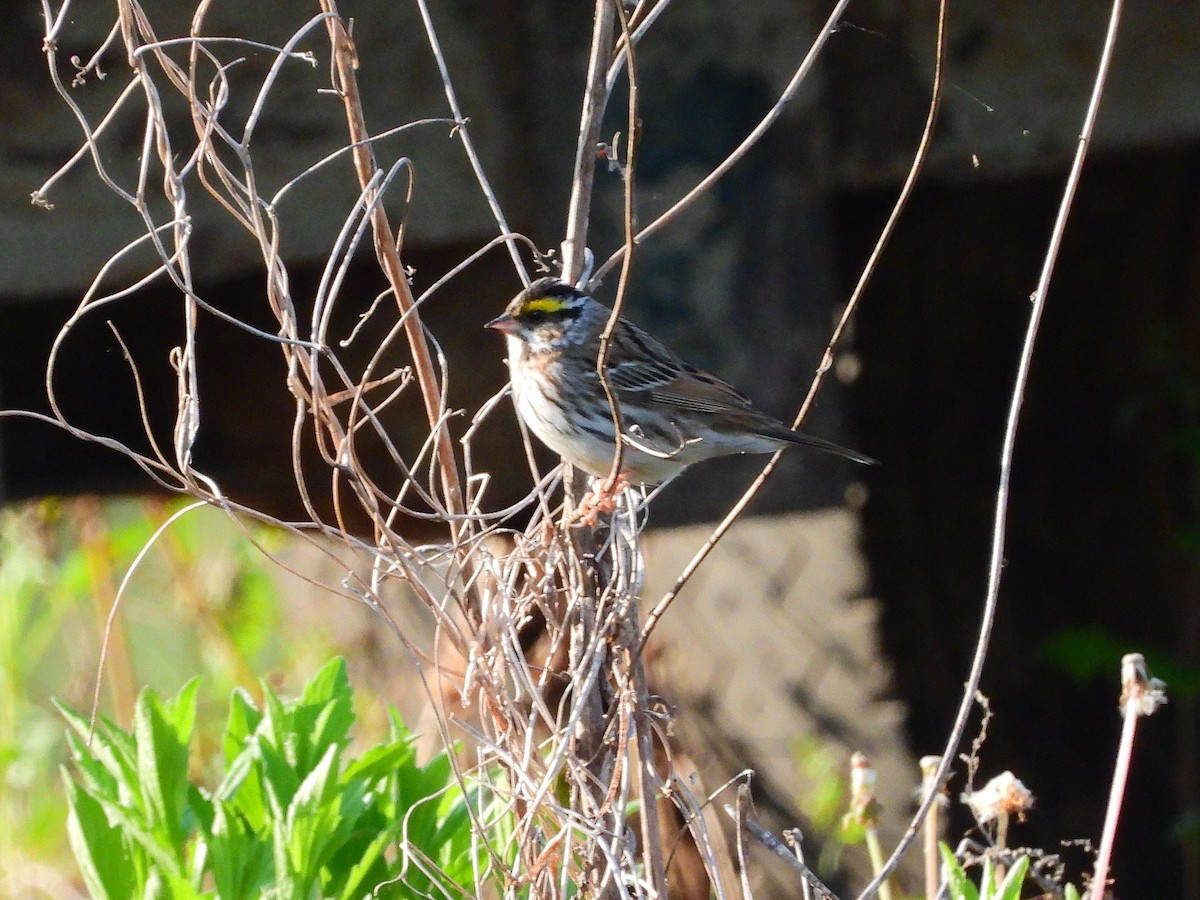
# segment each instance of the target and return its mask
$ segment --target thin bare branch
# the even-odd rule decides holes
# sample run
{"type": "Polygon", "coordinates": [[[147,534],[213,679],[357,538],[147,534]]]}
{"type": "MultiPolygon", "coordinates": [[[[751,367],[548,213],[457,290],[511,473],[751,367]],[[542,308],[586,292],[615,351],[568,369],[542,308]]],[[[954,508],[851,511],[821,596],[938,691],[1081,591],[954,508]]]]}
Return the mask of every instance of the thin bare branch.
{"type": "MultiPolygon", "coordinates": [[[[793,429],[800,427],[832,362],[835,350],[854,312],[907,203],[928,155],[941,98],[946,0],[941,0],[939,7],[939,23],[936,43],[934,78],[925,125],[908,174],[883,230],[850,298],[845,305],[805,399],[792,424],[793,429]]],[[[781,451],[774,454],[752,483],[721,521],[686,566],[672,587],[651,611],[643,630],[643,645],[648,639],[657,623],[699,567],[740,516],[775,470],[782,455],[781,451]]],[[[844,6],[838,6],[829,22],[836,23],[844,6]]],[[[812,50],[804,64],[811,66],[812,50]]],[[[834,26],[827,22],[826,33],[834,26]]]]}
{"type": "MultiPolygon", "coordinates": [[[[835,30],[851,0],[839,0],[788,84],[772,108],[731,154],[670,208],[637,233],[633,243],[640,243],[667,225],[706,192],[750,151],[781,116],[804,82],[829,38],[835,30]]],[[[598,284],[607,272],[620,261],[627,252],[627,246],[622,246],[597,270],[591,280],[592,285],[598,284]]]]}
{"type": "MultiPolygon", "coordinates": [[[[353,44],[337,13],[335,0],[321,0],[323,9],[334,17],[327,20],[338,77],[338,85],[346,107],[356,169],[362,188],[367,191],[376,168],[363,117],[356,79],[353,44]]],[[[406,328],[415,369],[430,424],[435,429],[442,416],[443,399],[423,328],[418,317],[412,316],[407,321],[406,328]]],[[[390,237],[391,230],[382,204],[375,204],[371,215],[376,248],[402,313],[407,313],[415,303],[399,253],[390,237]]],[[[440,429],[437,437],[438,459],[449,512],[455,516],[462,515],[465,509],[458,473],[458,464],[448,431],[440,429]]],[[[453,524],[454,540],[461,540],[467,533],[461,524],[453,524]]]]}
{"type": "Polygon", "coordinates": [[[527,269],[520,255],[518,245],[484,169],[484,167],[469,133],[469,121],[462,111],[450,76],[449,71],[426,0],[418,0],[418,5],[426,31],[428,41],[439,70],[445,95],[455,121],[455,132],[462,144],[474,173],[507,248],[518,276],[527,287],[530,281],[527,269]]]}
{"type": "Polygon", "coordinates": [[[611,59],[616,19],[614,0],[596,0],[591,48],[572,183],[572,189],[568,212],[566,235],[562,245],[562,279],[574,285],[584,272],[589,217],[599,135],[608,96],[604,79],[611,59]]]}
{"type": "MultiPolygon", "coordinates": [[[[1096,75],[1072,165],[1067,178],[1036,289],[1031,298],[1031,309],[1014,382],[1000,459],[1000,473],[995,507],[988,581],[975,652],[953,728],[947,740],[937,772],[930,783],[940,786],[948,776],[951,765],[962,739],[981,678],[996,612],[1003,568],[1011,473],[1020,414],[1031,367],[1034,348],[1052,277],[1100,107],[1121,16],[1122,0],[1114,0],[1096,75]]],[[[937,796],[937,791],[931,790],[923,798],[916,815],[882,871],[864,891],[858,900],[867,900],[895,867],[914,839],[937,796]]]]}
{"type": "Polygon", "coordinates": [[[1121,709],[1124,720],[1100,844],[1091,883],[1091,900],[1104,900],[1107,890],[1109,869],[1132,757],[1134,738],[1139,718],[1153,714],[1165,700],[1164,684],[1148,674],[1144,657],[1133,652],[1122,659],[1121,670],[1122,693],[1121,698],[1121,709]]]}

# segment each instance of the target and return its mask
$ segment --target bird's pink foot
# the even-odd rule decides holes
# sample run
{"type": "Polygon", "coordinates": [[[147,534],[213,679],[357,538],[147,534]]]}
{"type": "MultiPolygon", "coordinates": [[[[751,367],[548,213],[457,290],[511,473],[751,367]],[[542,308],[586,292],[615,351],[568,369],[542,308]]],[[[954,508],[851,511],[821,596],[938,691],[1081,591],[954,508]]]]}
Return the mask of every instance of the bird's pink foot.
{"type": "Polygon", "coordinates": [[[576,513],[577,520],[581,524],[594,527],[598,521],[599,513],[611,513],[617,509],[616,496],[631,485],[626,474],[622,474],[611,484],[607,479],[599,484],[596,489],[585,494],[576,513]]]}

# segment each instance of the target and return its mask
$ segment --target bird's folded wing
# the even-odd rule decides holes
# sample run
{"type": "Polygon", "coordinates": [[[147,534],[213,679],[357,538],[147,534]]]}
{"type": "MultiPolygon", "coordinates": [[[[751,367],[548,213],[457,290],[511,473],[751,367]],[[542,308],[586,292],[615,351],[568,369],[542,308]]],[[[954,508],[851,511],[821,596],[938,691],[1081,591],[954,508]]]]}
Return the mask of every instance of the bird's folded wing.
{"type": "Polygon", "coordinates": [[[640,395],[656,403],[681,410],[705,413],[717,413],[748,410],[751,406],[750,401],[722,380],[685,362],[647,333],[631,325],[619,331],[608,363],[607,372],[610,384],[619,394],[640,395]]]}

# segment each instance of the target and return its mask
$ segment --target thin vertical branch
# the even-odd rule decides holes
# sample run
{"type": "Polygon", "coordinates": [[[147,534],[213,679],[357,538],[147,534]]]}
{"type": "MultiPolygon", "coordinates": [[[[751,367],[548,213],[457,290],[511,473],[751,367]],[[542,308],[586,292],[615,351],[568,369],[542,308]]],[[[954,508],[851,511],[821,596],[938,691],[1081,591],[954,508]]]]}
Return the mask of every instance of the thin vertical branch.
{"type": "MultiPolygon", "coordinates": [[[[1000,474],[995,506],[991,553],[986,594],[974,656],[956,717],[933,782],[936,786],[944,783],[964,733],[981,677],[995,617],[1003,568],[1011,473],[1019,419],[1031,367],[1034,348],[1052,277],[1100,107],[1121,17],[1122,0],[1113,0],[1110,17],[1093,87],[1071,168],[1068,175],[1036,289],[1031,300],[1031,309],[1014,383],[1000,459],[1000,474]]],[[[932,789],[923,799],[919,809],[881,874],[860,894],[860,900],[872,897],[885,877],[893,871],[916,835],[937,796],[932,789]]]]}
{"type": "Polygon", "coordinates": [[[436,451],[451,520],[450,525],[456,541],[462,540],[469,526],[462,519],[465,509],[456,459],[449,431],[442,425],[443,403],[437,373],[420,318],[413,310],[415,303],[381,198],[373,197],[371,186],[377,167],[365,125],[355,72],[355,50],[338,12],[335,0],[321,0],[321,7],[330,17],[327,22],[341,94],[346,108],[348,127],[353,147],[353,158],[360,185],[372,200],[370,213],[376,251],[405,321],[405,329],[429,423],[436,432],[436,451]]]}
{"type": "Polygon", "coordinates": [[[740,882],[744,900],[754,900],[748,877],[748,869],[745,852],[745,842],[746,824],[748,816],[749,794],[749,785],[743,784],[738,787],[736,795],[736,806],[732,807],[726,804],[726,811],[735,819],[735,830],[740,882]]]}
{"type": "MultiPolygon", "coordinates": [[[[627,292],[633,257],[635,221],[635,195],[634,190],[638,143],[640,136],[638,112],[639,93],[636,63],[627,15],[620,0],[610,0],[619,18],[628,61],[628,85],[627,150],[624,168],[624,206],[625,252],[616,295],[609,318],[601,335],[596,367],[598,377],[606,397],[614,427],[614,434],[620,436],[624,434],[620,406],[608,378],[607,363],[611,347],[611,340],[621,316],[627,292]]],[[[625,444],[618,436],[605,490],[611,492],[617,485],[621,472],[625,444]]]]}
{"type": "MultiPolygon", "coordinates": [[[[863,829],[864,840],[873,872],[877,874],[882,870],[884,858],[878,835],[878,820],[879,806],[875,793],[878,774],[868,757],[859,750],[852,754],[850,761],[850,808],[846,818],[863,829]]],[[[891,886],[886,879],[880,884],[879,895],[882,900],[892,900],[891,886]]]]}
{"type": "MultiPolygon", "coordinates": [[[[792,424],[795,429],[802,423],[831,364],[835,350],[850,319],[857,307],[868,283],[910,197],[928,155],[941,102],[946,0],[940,0],[934,74],[930,103],[924,128],[909,171],[886,224],[828,343],[823,360],[814,376],[807,395],[792,424]]],[[[672,587],[658,602],[650,613],[643,631],[643,644],[647,641],[657,623],[698,568],[741,515],[777,467],[783,451],[777,451],[687,564],[672,587]]],[[[839,19],[846,4],[838,4],[801,69],[806,72],[818,48],[839,19]]],[[[793,83],[798,85],[799,71],[793,83]]]]}
{"type": "Polygon", "coordinates": [[[469,123],[461,108],[450,76],[449,71],[426,0],[418,0],[418,6],[426,31],[428,41],[438,67],[447,101],[455,120],[455,131],[463,146],[480,188],[487,202],[503,238],[516,271],[524,284],[528,285],[529,277],[518,248],[516,238],[512,233],[502,209],[484,169],[468,130],[469,123]]]}
{"type": "MultiPolygon", "coordinates": [[[[939,848],[940,826],[939,807],[941,802],[935,802],[930,808],[929,814],[924,824],[924,835],[923,856],[926,900],[932,900],[937,894],[941,880],[940,873],[941,869],[939,848]]],[[[923,795],[930,793],[940,794],[940,787],[936,779],[940,759],[936,756],[928,755],[921,758],[920,767],[922,774],[922,789],[923,795]]]]}
{"type": "Polygon", "coordinates": [[[616,17],[613,0],[596,0],[593,33],[574,169],[566,232],[562,247],[562,279],[574,285],[584,272],[591,201],[601,124],[607,101],[606,74],[611,60],[616,17]]]}
{"type": "Polygon", "coordinates": [[[634,723],[636,730],[638,767],[642,807],[641,811],[643,851],[651,881],[658,897],[667,897],[666,869],[663,856],[662,835],[658,813],[658,792],[653,734],[650,719],[650,702],[643,658],[636,652],[638,632],[634,605],[631,609],[631,621],[625,624],[623,662],[632,672],[635,690],[634,723]]]}
{"type": "MultiPolygon", "coordinates": [[[[795,96],[808,75],[828,39],[835,30],[851,0],[838,0],[803,60],[775,104],[733,152],[678,201],[648,225],[638,232],[633,243],[639,243],[667,225],[710,188],[742,159],[774,124],[795,96]]],[[[630,246],[623,246],[613,253],[596,272],[592,280],[597,283],[628,251],[630,246]]]]}
{"type": "MultiPolygon", "coordinates": [[[[671,0],[660,0],[636,24],[631,34],[629,28],[635,24],[628,19],[628,15],[623,16],[625,37],[618,43],[614,57],[606,77],[606,85],[608,92],[612,91],[632,47],[636,45],[670,5],[671,0]]],[[[624,6],[618,6],[619,11],[624,12],[624,6]]]]}
{"type": "Polygon", "coordinates": [[[1101,840],[1091,884],[1091,900],[1103,900],[1107,886],[1108,874],[1130,766],[1137,722],[1140,717],[1153,714],[1159,705],[1165,702],[1164,683],[1148,675],[1144,658],[1141,654],[1131,653],[1122,658],[1121,671],[1122,688],[1121,707],[1124,720],[1101,840]]]}

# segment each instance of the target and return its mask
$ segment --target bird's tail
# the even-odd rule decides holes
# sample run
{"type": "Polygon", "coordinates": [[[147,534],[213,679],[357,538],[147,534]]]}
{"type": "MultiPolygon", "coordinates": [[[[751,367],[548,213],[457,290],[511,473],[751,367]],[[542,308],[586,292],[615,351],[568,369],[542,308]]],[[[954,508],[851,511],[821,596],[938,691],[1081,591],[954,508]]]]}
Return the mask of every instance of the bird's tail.
{"type": "Polygon", "coordinates": [[[827,440],[804,433],[781,428],[778,432],[773,429],[769,436],[795,444],[809,447],[847,459],[863,465],[875,465],[879,462],[871,457],[827,440]]]}

